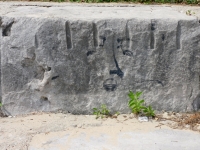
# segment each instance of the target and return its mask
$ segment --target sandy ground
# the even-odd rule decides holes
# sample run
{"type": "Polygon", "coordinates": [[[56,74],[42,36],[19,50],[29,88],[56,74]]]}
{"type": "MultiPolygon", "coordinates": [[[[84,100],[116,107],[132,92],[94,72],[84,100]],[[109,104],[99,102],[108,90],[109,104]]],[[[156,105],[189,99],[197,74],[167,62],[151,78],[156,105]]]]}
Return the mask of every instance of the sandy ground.
{"type": "MultiPolygon", "coordinates": [[[[157,129],[172,129],[169,127],[175,128],[179,128],[183,130],[187,129],[190,132],[195,132],[190,130],[190,125],[184,125],[184,127],[178,126],[177,122],[169,120],[169,115],[165,113],[160,116],[160,117],[155,119],[148,122],[139,122],[137,118],[132,114],[122,114],[114,118],[95,119],[95,116],[91,115],[77,115],[57,113],[32,113],[31,115],[27,115],[12,117],[0,117],[0,150],[25,150],[29,149],[29,144],[37,146],[37,144],[41,139],[45,140],[46,136],[47,135],[51,137],[56,133],[57,138],[63,134],[68,132],[71,133],[69,138],[74,138],[78,134],[84,132],[89,135],[95,132],[95,134],[99,134],[100,132],[104,132],[110,136],[115,137],[120,132],[130,132],[138,131],[145,132],[157,129]]],[[[200,130],[199,126],[195,128],[197,134],[200,130]]],[[[170,118],[174,118],[171,116],[178,117],[175,115],[170,115],[170,118]]]]}

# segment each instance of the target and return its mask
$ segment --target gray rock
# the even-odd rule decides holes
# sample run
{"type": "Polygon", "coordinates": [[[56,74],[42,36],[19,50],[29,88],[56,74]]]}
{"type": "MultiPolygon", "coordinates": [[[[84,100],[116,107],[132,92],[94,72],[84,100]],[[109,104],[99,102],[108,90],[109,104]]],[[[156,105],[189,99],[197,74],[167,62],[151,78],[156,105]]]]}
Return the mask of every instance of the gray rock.
{"type": "Polygon", "coordinates": [[[198,111],[200,108],[200,94],[198,94],[196,98],[194,100],[192,104],[194,111],[198,111]]]}
{"type": "Polygon", "coordinates": [[[98,107],[102,104],[106,104],[112,112],[118,111],[124,113],[130,112],[127,103],[129,99],[127,95],[129,90],[136,91],[142,91],[146,104],[154,106],[152,107],[159,111],[163,110],[181,112],[192,110],[192,102],[199,91],[200,57],[199,48],[200,30],[199,23],[195,17],[188,16],[181,14],[166,7],[154,8],[153,12],[148,6],[142,10],[138,7],[132,8],[99,8],[61,7],[52,7],[48,8],[44,7],[28,6],[30,7],[16,7],[14,11],[2,16],[0,29],[2,34],[1,39],[1,81],[3,110],[5,114],[14,115],[28,113],[34,111],[55,111],[60,110],[67,111],[74,114],[86,114],[91,113],[93,107],[98,107]],[[131,13],[124,16],[128,11],[131,13]]]}

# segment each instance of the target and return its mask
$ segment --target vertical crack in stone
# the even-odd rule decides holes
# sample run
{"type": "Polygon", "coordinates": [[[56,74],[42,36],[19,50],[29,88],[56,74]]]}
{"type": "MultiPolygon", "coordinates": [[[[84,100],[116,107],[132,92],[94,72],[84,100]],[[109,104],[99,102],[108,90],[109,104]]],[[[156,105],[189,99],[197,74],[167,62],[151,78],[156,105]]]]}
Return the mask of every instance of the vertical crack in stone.
{"type": "Polygon", "coordinates": [[[125,35],[126,37],[127,47],[130,48],[130,38],[128,24],[128,20],[126,24],[125,35]]]}
{"type": "Polygon", "coordinates": [[[39,44],[38,46],[38,39],[36,34],[35,37],[35,48],[38,48],[39,44]]]}
{"type": "Polygon", "coordinates": [[[151,20],[151,26],[150,39],[150,49],[154,49],[155,45],[155,41],[154,32],[156,29],[156,24],[155,20],[151,20]]]}
{"type": "Polygon", "coordinates": [[[200,89],[200,75],[199,77],[199,91],[200,89]]]}
{"type": "Polygon", "coordinates": [[[200,108],[200,95],[199,93],[195,99],[194,99],[192,104],[193,108],[194,111],[198,111],[200,108]]]}
{"type": "Polygon", "coordinates": [[[177,26],[176,39],[176,48],[179,49],[180,49],[181,45],[180,43],[181,33],[181,29],[180,22],[178,22],[177,26]]]}
{"type": "Polygon", "coordinates": [[[0,28],[2,25],[2,18],[0,16],[0,28]]]}
{"type": "Polygon", "coordinates": [[[72,47],[71,33],[70,27],[70,23],[67,21],[65,24],[66,37],[67,47],[69,49],[73,48],[72,47]]]}
{"type": "Polygon", "coordinates": [[[151,31],[150,36],[150,49],[154,49],[155,41],[154,36],[154,32],[151,31]]]}
{"type": "Polygon", "coordinates": [[[94,43],[94,47],[98,47],[98,32],[97,27],[95,23],[93,23],[93,37],[94,43]]]}

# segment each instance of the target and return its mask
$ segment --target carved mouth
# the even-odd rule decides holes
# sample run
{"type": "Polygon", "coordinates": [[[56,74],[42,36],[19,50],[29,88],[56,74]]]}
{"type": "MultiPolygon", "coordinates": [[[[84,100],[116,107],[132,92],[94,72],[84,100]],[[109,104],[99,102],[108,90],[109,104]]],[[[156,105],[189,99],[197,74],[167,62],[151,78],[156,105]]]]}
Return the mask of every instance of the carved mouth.
{"type": "Polygon", "coordinates": [[[112,78],[108,78],[110,79],[106,79],[103,84],[104,89],[107,91],[112,91],[116,90],[117,86],[117,82],[112,78]]]}
{"type": "Polygon", "coordinates": [[[133,56],[133,53],[129,50],[123,50],[123,54],[129,56],[133,56]]]}

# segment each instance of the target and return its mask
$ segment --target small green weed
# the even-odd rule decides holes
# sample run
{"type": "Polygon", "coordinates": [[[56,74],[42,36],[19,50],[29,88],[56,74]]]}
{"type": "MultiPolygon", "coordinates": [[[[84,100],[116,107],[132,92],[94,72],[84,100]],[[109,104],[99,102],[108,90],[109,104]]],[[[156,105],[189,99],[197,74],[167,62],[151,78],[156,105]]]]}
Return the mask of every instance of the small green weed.
{"type": "Polygon", "coordinates": [[[133,93],[131,90],[128,95],[130,99],[128,105],[130,109],[131,109],[134,114],[139,115],[137,114],[142,113],[142,110],[146,107],[143,106],[144,100],[139,100],[140,95],[141,97],[142,92],[139,92],[133,93]]]}
{"type": "Polygon", "coordinates": [[[143,110],[144,114],[149,117],[155,117],[155,113],[151,106],[147,106],[149,107],[145,107],[143,110]]]}
{"type": "Polygon", "coordinates": [[[107,106],[104,104],[102,104],[100,109],[96,108],[93,108],[93,115],[96,115],[96,119],[100,118],[98,117],[104,118],[106,116],[111,116],[110,111],[111,110],[108,110],[107,106]]]}
{"type": "Polygon", "coordinates": [[[2,104],[0,101],[0,106],[1,108],[2,104]]]}
{"type": "Polygon", "coordinates": [[[142,94],[142,92],[138,92],[134,93],[131,91],[130,90],[128,95],[130,99],[128,103],[129,108],[131,109],[132,113],[137,114],[135,115],[141,114],[145,115],[149,117],[154,117],[155,115],[154,111],[151,106],[146,107],[145,105],[144,107],[144,102],[143,98],[141,101],[139,98],[142,94]]]}
{"type": "Polygon", "coordinates": [[[190,16],[195,14],[195,12],[190,11],[192,10],[188,10],[185,12],[187,13],[185,14],[190,16]]]}
{"type": "Polygon", "coordinates": [[[116,116],[120,115],[120,112],[116,112],[115,115],[118,115],[116,116]]]}

